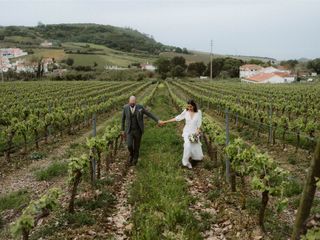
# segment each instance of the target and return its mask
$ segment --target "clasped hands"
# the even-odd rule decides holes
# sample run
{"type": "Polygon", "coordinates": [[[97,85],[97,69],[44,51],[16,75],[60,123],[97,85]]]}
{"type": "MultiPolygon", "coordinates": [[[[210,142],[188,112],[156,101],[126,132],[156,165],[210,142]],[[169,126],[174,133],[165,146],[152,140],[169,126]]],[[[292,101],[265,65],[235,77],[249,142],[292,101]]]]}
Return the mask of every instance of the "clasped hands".
{"type": "Polygon", "coordinates": [[[158,126],[162,126],[161,127],[165,125],[167,123],[165,121],[159,120],[158,122],[158,126]]]}

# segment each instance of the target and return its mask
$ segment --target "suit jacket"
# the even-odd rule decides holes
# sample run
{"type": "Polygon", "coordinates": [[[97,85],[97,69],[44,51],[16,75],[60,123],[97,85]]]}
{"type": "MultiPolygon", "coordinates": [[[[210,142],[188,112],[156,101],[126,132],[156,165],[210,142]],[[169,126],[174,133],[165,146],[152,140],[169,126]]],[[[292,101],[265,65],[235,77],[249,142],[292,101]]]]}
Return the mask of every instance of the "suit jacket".
{"type": "MultiPolygon", "coordinates": [[[[144,114],[151,118],[152,119],[157,122],[159,121],[159,118],[150,112],[145,109],[142,105],[136,104],[135,110],[137,114],[136,115],[140,129],[141,129],[142,133],[144,132],[144,120],[143,116],[144,114]]],[[[130,105],[128,104],[123,107],[122,120],[122,131],[125,131],[125,133],[129,133],[130,129],[130,123],[131,125],[130,116],[131,112],[130,105]]]]}

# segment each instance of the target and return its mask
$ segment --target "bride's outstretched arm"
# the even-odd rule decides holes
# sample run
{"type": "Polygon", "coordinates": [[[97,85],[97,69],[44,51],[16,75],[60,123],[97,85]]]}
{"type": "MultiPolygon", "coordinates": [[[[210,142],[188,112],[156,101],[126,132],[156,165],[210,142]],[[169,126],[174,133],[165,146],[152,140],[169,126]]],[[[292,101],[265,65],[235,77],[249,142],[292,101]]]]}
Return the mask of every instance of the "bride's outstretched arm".
{"type": "Polygon", "coordinates": [[[162,122],[165,124],[173,122],[176,122],[176,118],[174,118],[170,119],[162,122]]]}
{"type": "Polygon", "coordinates": [[[180,121],[184,119],[185,119],[186,111],[185,109],[182,113],[174,118],[168,120],[163,122],[163,124],[174,122],[180,121]]]}

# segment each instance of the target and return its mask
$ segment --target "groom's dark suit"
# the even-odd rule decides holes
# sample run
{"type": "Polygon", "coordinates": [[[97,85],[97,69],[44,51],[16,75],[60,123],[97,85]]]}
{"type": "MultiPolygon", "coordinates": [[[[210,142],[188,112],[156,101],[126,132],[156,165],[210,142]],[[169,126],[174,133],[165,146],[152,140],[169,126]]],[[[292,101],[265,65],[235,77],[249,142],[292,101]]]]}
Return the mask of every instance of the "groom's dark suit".
{"type": "Polygon", "coordinates": [[[126,105],[125,105],[123,109],[122,120],[122,131],[124,131],[127,137],[127,141],[128,149],[130,153],[130,162],[136,163],[139,157],[140,144],[143,132],[144,132],[144,120],[143,116],[144,114],[151,118],[155,121],[157,122],[159,121],[158,117],[157,117],[145,109],[142,105],[136,104],[134,109],[128,104],[126,105]]]}

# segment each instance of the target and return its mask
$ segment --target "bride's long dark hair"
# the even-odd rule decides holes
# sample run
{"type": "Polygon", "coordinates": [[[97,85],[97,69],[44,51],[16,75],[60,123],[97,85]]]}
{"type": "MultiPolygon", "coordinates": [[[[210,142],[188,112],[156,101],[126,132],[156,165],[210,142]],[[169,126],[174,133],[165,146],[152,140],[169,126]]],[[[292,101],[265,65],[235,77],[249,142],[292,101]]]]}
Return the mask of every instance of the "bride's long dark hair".
{"type": "Polygon", "coordinates": [[[187,101],[187,104],[189,104],[193,106],[193,110],[194,112],[198,112],[198,108],[196,102],[192,99],[191,99],[187,101]]]}

